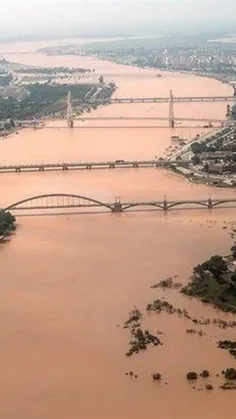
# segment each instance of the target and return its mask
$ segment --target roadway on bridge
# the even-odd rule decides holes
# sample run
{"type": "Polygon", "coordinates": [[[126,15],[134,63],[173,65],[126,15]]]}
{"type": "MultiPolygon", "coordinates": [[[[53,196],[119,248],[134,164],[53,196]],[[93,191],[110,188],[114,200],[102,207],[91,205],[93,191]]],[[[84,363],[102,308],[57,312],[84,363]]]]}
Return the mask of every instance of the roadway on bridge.
{"type": "MultiPolygon", "coordinates": [[[[124,98],[111,98],[110,100],[94,101],[86,101],[87,103],[92,104],[105,103],[112,104],[116,104],[139,103],[170,103],[170,97],[142,97],[128,98],[130,97],[124,98]]],[[[236,102],[236,96],[199,96],[190,97],[192,96],[184,97],[174,97],[173,95],[172,99],[173,103],[203,102],[236,102]]],[[[83,101],[76,100],[72,100],[73,103],[80,103],[83,101]]]]}
{"type": "MultiPolygon", "coordinates": [[[[116,120],[123,121],[134,121],[132,120],[139,121],[169,121],[169,118],[165,117],[138,117],[134,116],[132,117],[81,117],[75,118],[72,120],[77,121],[100,121],[98,120],[105,121],[113,120],[118,121],[116,120]]],[[[221,119],[203,118],[173,118],[174,121],[179,121],[200,122],[213,122],[218,123],[225,122],[225,119],[221,119]]]]}
{"type": "MultiPolygon", "coordinates": [[[[73,130],[77,129],[78,130],[98,130],[103,129],[107,130],[116,129],[136,130],[143,129],[170,129],[170,125],[92,125],[82,124],[80,125],[75,125],[73,126],[73,130]]],[[[221,124],[212,126],[213,125],[207,125],[205,126],[197,124],[198,125],[183,125],[181,124],[175,125],[175,128],[187,129],[194,128],[202,128],[200,129],[209,128],[222,128],[222,122],[219,123],[221,124]]],[[[72,129],[67,126],[68,125],[63,126],[57,125],[44,125],[46,126],[41,126],[35,127],[35,129],[39,129],[60,130],[65,130],[72,129]]],[[[23,128],[26,129],[32,129],[32,126],[27,126],[23,128]]]]}
{"type": "MultiPolygon", "coordinates": [[[[112,161],[90,162],[71,162],[51,163],[47,163],[19,165],[0,165],[0,173],[7,173],[14,172],[18,173],[23,172],[38,171],[40,172],[47,171],[64,170],[62,171],[71,170],[79,170],[102,169],[113,169],[120,168],[118,169],[131,168],[141,168],[156,167],[154,168],[163,167],[168,167],[171,163],[167,160],[158,160],[155,159],[151,160],[118,160],[112,161]]],[[[171,164],[179,163],[179,161],[172,161],[171,164]]],[[[186,165],[190,162],[184,162],[186,165]]]]}

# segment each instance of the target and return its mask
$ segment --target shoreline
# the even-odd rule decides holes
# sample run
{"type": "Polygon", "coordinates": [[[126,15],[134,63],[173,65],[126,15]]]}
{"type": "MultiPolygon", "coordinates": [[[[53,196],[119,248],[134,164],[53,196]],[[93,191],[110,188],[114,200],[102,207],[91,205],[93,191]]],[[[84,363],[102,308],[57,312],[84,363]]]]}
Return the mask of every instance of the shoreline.
{"type": "MultiPolygon", "coordinates": [[[[222,80],[222,78],[213,73],[205,74],[207,73],[195,72],[186,70],[176,69],[165,68],[146,66],[136,65],[133,63],[129,63],[121,61],[123,60],[118,60],[110,59],[106,57],[100,57],[100,56],[96,54],[92,55],[90,54],[86,54],[82,57],[94,58],[98,59],[102,61],[106,61],[114,64],[123,65],[129,67],[138,68],[146,70],[149,70],[160,71],[161,73],[166,72],[174,74],[172,73],[178,73],[184,75],[190,75],[197,76],[205,78],[213,79],[220,82],[220,83],[228,85],[232,88],[230,81],[231,80],[222,80]]],[[[57,55],[51,54],[49,55],[48,53],[44,52],[45,55],[52,56],[65,56],[80,57],[80,55],[66,54],[61,54],[57,55]]],[[[222,77],[228,77],[223,75],[222,75],[222,77]]],[[[235,100],[236,102],[236,98],[235,96],[235,100]]]]}

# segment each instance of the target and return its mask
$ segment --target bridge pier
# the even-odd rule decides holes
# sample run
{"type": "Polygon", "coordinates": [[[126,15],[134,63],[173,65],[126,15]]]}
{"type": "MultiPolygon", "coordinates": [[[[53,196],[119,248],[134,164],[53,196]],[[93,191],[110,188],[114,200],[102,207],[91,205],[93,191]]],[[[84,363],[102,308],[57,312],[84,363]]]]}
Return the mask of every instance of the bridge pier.
{"type": "Polygon", "coordinates": [[[167,212],[168,210],[168,204],[166,198],[165,198],[163,202],[163,208],[164,212],[167,212]]]}
{"type": "Polygon", "coordinates": [[[209,198],[208,201],[208,209],[212,209],[213,207],[213,203],[211,198],[209,198]]]}
{"type": "Polygon", "coordinates": [[[123,211],[122,205],[121,202],[117,202],[117,201],[113,204],[112,211],[114,213],[119,213],[123,211]]]}
{"type": "Polygon", "coordinates": [[[67,105],[67,122],[68,128],[73,128],[74,126],[73,114],[71,98],[71,93],[69,90],[68,94],[67,105]]]}
{"type": "Polygon", "coordinates": [[[68,125],[68,128],[73,128],[74,126],[74,121],[73,120],[69,120],[67,121],[68,125]]]}

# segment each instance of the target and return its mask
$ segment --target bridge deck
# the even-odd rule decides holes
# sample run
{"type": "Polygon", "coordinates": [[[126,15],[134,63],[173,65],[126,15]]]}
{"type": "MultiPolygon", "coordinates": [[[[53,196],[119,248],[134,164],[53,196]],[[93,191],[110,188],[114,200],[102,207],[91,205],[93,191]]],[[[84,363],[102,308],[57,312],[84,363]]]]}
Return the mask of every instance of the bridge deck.
{"type": "MultiPolygon", "coordinates": [[[[134,121],[132,120],[139,121],[169,121],[169,117],[137,117],[133,116],[135,117],[82,117],[74,118],[74,121],[100,121],[98,120],[105,121],[113,120],[118,121],[116,120],[125,121],[134,121]]],[[[225,119],[202,118],[180,118],[176,117],[172,119],[175,121],[204,122],[217,122],[215,123],[225,122],[225,119]]]]}
{"type": "MultiPolygon", "coordinates": [[[[73,121],[113,121],[111,120],[118,121],[169,121],[168,117],[155,116],[151,117],[146,116],[142,117],[136,116],[125,117],[121,116],[113,117],[95,117],[83,116],[81,117],[73,118],[73,121]]],[[[226,122],[226,119],[207,118],[179,117],[174,117],[172,121],[181,122],[212,122],[219,123],[226,122]]],[[[48,123],[46,119],[39,120],[15,120],[16,125],[22,125],[22,127],[28,126],[33,128],[38,126],[42,128],[48,128],[44,124],[48,123]]],[[[58,121],[64,122],[68,120],[64,119],[61,119],[59,120],[53,120],[58,121]]],[[[0,120],[0,124],[4,125],[5,121],[0,120]]],[[[139,128],[139,126],[136,127],[139,128]]]]}
{"type": "MultiPolygon", "coordinates": [[[[88,162],[72,162],[52,163],[48,163],[12,165],[0,165],[0,173],[6,172],[18,172],[33,171],[68,170],[108,169],[117,168],[136,168],[159,167],[167,167],[170,163],[168,160],[161,161],[153,160],[119,160],[115,161],[88,162]]],[[[180,163],[171,160],[171,164],[180,163]]],[[[185,163],[188,164],[188,162],[185,163]]]]}
{"type": "MultiPolygon", "coordinates": [[[[171,99],[168,97],[133,97],[135,98],[128,97],[126,98],[113,98],[109,100],[87,100],[86,102],[90,104],[107,103],[115,104],[130,103],[168,103],[171,99]]],[[[228,102],[236,101],[236,97],[232,96],[195,96],[191,97],[189,96],[184,97],[173,97],[173,103],[190,102],[228,102]]],[[[81,100],[73,100],[73,103],[81,103],[81,100]]]]}

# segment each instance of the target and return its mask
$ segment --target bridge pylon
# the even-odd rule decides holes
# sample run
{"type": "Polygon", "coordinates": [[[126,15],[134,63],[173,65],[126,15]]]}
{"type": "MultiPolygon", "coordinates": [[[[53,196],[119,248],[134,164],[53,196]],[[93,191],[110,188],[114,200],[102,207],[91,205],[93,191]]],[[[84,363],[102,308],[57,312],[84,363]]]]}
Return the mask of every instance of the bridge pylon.
{"type": "Polygon", "coordinates": [[[175,124],[174,119],[174,111],[173,94],[171,89],[169,92],[169,126],[170,128],[174,128],[175,124]]]}
{"type": "Polygon", "coordinates": [[[68,91],[67,106],[67,122],[68,128],[73,128],[74,124],[73,115],[72,103],[71,98],[71,91],[68,91]]]}
{"type": "Polygon", "coordinates": [[[213,209],[213,204],[211,196],[209,196],[207,206],[208,204],[208,209],[213,209]]]}

